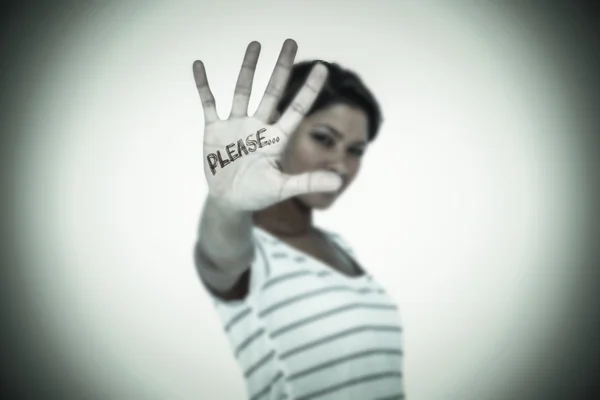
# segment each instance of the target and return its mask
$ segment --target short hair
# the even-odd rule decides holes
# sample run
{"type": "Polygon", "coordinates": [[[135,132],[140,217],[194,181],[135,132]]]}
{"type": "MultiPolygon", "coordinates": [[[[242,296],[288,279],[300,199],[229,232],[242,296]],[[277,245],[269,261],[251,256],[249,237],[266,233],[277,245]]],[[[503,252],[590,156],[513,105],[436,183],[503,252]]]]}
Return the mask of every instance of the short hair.
{"type": "Polygon", "coordinates": [[[365,85],[356,73],[343,67],[336,63],[332,63],[321,60],[314,60],[310,61],[304,61],[294,64],[283,94],[277,106],[278,114],[283,114],[305,82],[312,68],[317,62],[326,66],[328,70],[327,79],[321,91],[311,107],[305,115],[307,116],[336,104],[344,104],[359,108],[366,113],[368,121],[368,141],[373,141],[377,135],[382,122],[382,113],[378,102],[372,93],[365,85]]]}

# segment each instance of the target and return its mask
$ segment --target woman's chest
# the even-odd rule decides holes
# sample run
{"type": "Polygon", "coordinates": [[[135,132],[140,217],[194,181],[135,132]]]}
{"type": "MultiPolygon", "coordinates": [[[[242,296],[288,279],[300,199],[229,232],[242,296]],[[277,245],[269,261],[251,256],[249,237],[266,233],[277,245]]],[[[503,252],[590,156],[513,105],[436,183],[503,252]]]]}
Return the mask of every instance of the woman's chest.
{"type": "Polygon", "coordinates": [[[363,274],[363,272],[356,262],[335,245],[327,240],[313,237],[304,237],[306,238],[286,239],[281,239],[285,246],[289,248],[294,252],[301,255],[307,255],[325,266],[333,269],[347,276],[353,277],[363,274]]]}
{"type": "Polygon", "coordinates": [[[278,362],[291,383],[305,389],[327,386],[332,378],[332,370],[345,379],[358,378],[367,374],[395,374],[400,370],[402,355],[402,331],[396,305],[386,292],[368,277],[348,280],[335,273],[325,271],[321,273],[296,271],[294,276],[284,280],[273,280],[271,285],[267,285],[259,297],[260,316],[276,353],[278,362]]]}
{"type": "Polygon", "coordinates": [[[288,271],[287,276],[273,279],[271,284],[266,284],[259,297],[259,316],[263,321],[271,339],[276,343],[282,360],[316,359],[320,353],[331,353],[342,354],[361,350],[369,351],[380,347],[391,348],[399,348],[401,328],[396,305],[383,289],[367,276],[349,279],[334,272],[309,270],[288,271]]]}

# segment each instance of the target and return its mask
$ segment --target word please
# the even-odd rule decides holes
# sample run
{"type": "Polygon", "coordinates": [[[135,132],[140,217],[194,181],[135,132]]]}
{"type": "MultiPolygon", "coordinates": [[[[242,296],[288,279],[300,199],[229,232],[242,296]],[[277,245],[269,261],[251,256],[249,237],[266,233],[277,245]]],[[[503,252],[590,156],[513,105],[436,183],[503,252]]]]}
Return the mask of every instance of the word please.
{"type": "Polygon", "coordinates": [[[228,158],[224,159],[223,158],[220,151],[216,151],[216,153],[209,153],[206,157],[208,164],[213,175],[215,175],[218,166],[224,168],[232,162],[241,157],[245,154],[246,155],[250,152],[255,152],[258,148],[262,148],[275,143],[279,142],[280,138],[278,137],[267,139],[260,134],[266,132],[266,128],[260,128],[257,132],[246,137],[245,142],[243,139],[239,139],[236,143],[232,143],[226,146],[225,148],[228,158]],[[234,148],[237,143],[237,154],[234,148]]]}

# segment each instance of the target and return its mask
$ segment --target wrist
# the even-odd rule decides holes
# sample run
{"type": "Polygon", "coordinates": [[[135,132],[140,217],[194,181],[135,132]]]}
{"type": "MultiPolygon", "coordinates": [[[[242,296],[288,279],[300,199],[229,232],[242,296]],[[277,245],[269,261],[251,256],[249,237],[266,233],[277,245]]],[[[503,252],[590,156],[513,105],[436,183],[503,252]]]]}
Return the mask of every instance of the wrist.
{"type": "Polygon", "coordinates": [[[232,218],[239,219],[237,218],[251,217],[253,212],[244,210],[232,204],[225,200],[221,197],[215,197],[209,193],[206,203],[211,209],[213,211],[223,215],[228,219],[232,218]]]}

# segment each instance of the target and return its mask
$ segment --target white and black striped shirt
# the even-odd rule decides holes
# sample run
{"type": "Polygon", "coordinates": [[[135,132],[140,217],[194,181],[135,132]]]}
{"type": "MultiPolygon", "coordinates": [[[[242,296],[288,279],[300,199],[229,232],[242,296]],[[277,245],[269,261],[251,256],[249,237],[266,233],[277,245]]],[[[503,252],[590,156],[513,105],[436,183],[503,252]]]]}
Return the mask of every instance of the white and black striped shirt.
{"type": "MultiPolygon", "coordinates": [[[[254,232],[256,256],[251,267],[249,294],[242,300],[226,301],[211,294],[237,360],[244,373],[249,400],[271,400],[404,399],[404,388],[402,372],[402,332],[397,308],[392,300],[367,272],[360,276],[352,277],[340,273],[316,259],[290,246],[256,226],[254,232]]],[[[335,234],[327,233],[332,240],[355,259],[354,255],[345,241],[335,234]]]]}

